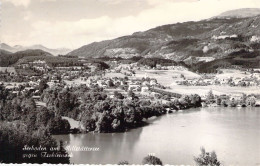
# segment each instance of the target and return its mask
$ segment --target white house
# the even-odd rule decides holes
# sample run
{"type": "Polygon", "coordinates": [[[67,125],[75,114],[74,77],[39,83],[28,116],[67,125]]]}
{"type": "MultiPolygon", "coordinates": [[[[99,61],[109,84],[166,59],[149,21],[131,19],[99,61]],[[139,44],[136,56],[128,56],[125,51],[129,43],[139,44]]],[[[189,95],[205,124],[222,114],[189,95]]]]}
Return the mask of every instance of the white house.
{"type": "Polygon", "coordinates": [[[149,87],[148,86],[144,86],[141,88],[141,92],[148,92],[149,91],[149,87]]]}
{"type": "Polygon", "coordinates": [[[136,84],[129,84],[129,86],[128,90],[138,91],[138,90],[140,87],[140,85],[136,84]]]}

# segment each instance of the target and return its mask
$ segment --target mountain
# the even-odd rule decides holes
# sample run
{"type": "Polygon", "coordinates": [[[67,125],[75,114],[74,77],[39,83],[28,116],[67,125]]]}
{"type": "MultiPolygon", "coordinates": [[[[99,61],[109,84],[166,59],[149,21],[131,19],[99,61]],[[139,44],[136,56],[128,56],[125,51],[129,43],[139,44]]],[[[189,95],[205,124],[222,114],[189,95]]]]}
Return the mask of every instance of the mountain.
{"type": "Polygon", "coordinates": [[[0,49],[3,50],[10,52],[13,52],[15,49],[7,44],[5,43],[0,43],[0,49]]]}
{"type": "Polygon", "coordinates": [[[257,62],[251,63],[251,60],[258,60],[260,55],[256,53],[260,50],[260,16],[246,17],[250,14],[256,15],[259,9],[243,9],[239,10],[231,11],[225,13],[221,16],[233,16],[243,10],[243,17],[217,17],[196,22],[187,22],[160,26],[146,31],[133,33],[132,35],[120,37],[115,39],[92,43],[81,47],[67,54],[71,56],[77,56],[89,58],[93,58],[108,57],[113,58],[117,57],[124,58],[129,58],[137,56],[148,58],[160,58],[173,60],[177,62],[183,62],[194,70],[201,72],[211,72],[216,71],[217,66],[221,67],[220,62],[228,61],[230,63],[222,63],[227,66],[236,65],[241,65],[244,67],[260,67],[260,63],[257,62]],[[209,70],[204,70],[201,66],[206,67],[202,64],[207,64],[213,67],[209,70]],[[240,56],[242,51],[244,51],[243,56],[240,56]],[[250,57],[253,53],[254,58],[250,57]],[[238,57],[232,55],[234,54],[238,57]]]}
{"type": "Polygon", "coordinates": [[[44,46],[40,45],[34,45],[26,48],[29,49],[39,49],[50,53],[55,56],[60,55],[64,55],[70,52],[72,50],[64,48],[54,49],[50,49],[44,46]]]}
{"type": "Polygon", "coordinates": [[[1,67],[5,67],[15,64],[19,60],[25,57],[30,57],[32,56],[37,57],[35,56],[40,57],[44,57],[48,56],[51,57],[53,56],[49,53],[38,49],[34,50],[30,50],[20,51],[13,53],[12,53],[5,51],[0,54],[0,65],[1,67]]]}
{"type": "Polygon", "coordinates": [[[12,47],[4,43],[1,43],[0,45],[0,49],[1,49],[14,53],[20,51],[30,50],[28,49],[34,50],[39,49],[49,53],[56,56],[57,55],[65,55],[71,51],[70,49],[63,48],[55,49],[51,49],[46,47],[42,45],[35,45],[27,47],[22,46],[20,45],[16,45],[12,47]]]}
{"type": "MultiPolygon", "coordinates": [[[[95,42],[84,46],[69,53],[68,55],[71,55],[87,57],[100,57],[104,56],[115,57],[122,57],[145,56],[151,57],[154,56],[159,56],[166,57],[170,59],[180,60],[190,52],[188,51],[196,51],[205,40],[201,40],[202,35],[212,31],[217,28],[224,24],[231,22],[237,22],[240,20],[238,19],[233,20],[217,19],[207,21],[205,20],[198,22],[190,22],[167,25],[162,26],[154,28],[144,32],[137,32],[131,35],[127,36],[120,37],[113,40],[109,40],[100,42],[95,42]]],[[[204,39],[209,38],[209,35],[203,37],[204,39]]]]}
{"type": "Polygon", "coordinates": [[[195,57],[195,59],[202,59],[198,57],[207,57],[220,58],[227,55],[235,49],[239,49],[238,45],[242,48],[250,48],[250,38],[256,38],[257,41],[260,34],[260,29],[256,27],[259,25],[260,19],[259,17],[253,17],[251,18],[243,18],[221,19],[217,18],[195,22],[189,22],[166,25],[154,28],[147,31],[134,33],[132,35],[120,37],[115,39],[92,43],[81,47],[69,53],[68,55],[95,58],[107,56],[108,57],[121,57],[130,58],[134,56],[153,57],[171,59],[177,61],[184,61],[190,59],[190,57],[195,57]],[[241,38],[248,41],[239,41],[241,38]]]}
{"type": "Polygon", "coordinates": [[[8,55],[12,54],[12,53],[5,50],[0,49],[0,56],[3,55],[8,55]]]}
{"type": "Polygon", "coordinates": [[[220,18],[224,18],[233,17],[240,18],[253,17],[259,15],[260,15],[260,9],[258,8],[242,8],[244,9],[239,9],[228,11],[223,13],[216,17],[220,18]]]}

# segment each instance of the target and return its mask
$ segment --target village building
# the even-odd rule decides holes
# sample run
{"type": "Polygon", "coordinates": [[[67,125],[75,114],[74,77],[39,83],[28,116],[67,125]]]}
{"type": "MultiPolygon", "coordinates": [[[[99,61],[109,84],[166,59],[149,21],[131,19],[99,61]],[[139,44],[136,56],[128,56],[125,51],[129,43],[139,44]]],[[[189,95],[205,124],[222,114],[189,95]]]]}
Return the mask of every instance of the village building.
{"type": "Polygon", "coordinates": [[[141,92],[148,92],[149,91],[149,87],[148,86],[144,86],[141,88],[141,92]]]}
{"type": "Polygon", "coordinates": [[[140,89],[140,85],[138,84],[129,84],[128,90],[137,91],[140,89]]]}

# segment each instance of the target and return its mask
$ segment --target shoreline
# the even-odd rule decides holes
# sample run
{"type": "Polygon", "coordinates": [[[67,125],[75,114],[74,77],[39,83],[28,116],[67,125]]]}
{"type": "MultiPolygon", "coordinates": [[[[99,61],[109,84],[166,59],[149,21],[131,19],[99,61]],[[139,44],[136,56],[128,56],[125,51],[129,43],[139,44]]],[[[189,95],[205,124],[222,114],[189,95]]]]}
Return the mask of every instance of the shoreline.
{"type": "Polygon", "coordinates": [[[202,108],[212,107],[216,107],[231,108],[241,108],[252,107],[252,108],[256,107],[260,107],[260,106],[259,104],[254,105],[256,106],[252,106],[248,105],[249,106],[245,105],[241,105],[239,104],[235,106],[231,106],[227,104],[228,105],[219,105],[215,103],[211,104],[207,104],[204,102],[202,102],[202,108]]]}
{"type": "MultiPolygon", "coordinates": [[[[172,114],[180,112],[184,112],[187,110],[199,108],[217,108],[215,107],[222,108],[251,108],[260,107],[260,105],[250,106],[244,106],[238,105],[233,107],[228,105],[226,106],[214,104],[206,104],[205,102],[201,102],[202,106],[200,107],[192,107],[181,109],[180,108],[176,109],[170,109],[164,114],[158,116],[154,116],[146,119],[144,117],[145,121],[144,119],[141,124],[131,128],[127,128],[123,131],[111,132],[107,132],[87,131],[82,131],[82,129],[78,128],[72,128],[68,133],[58,134],[52,134],[54,135],[79,134],[86,134],[93,133],[91,134],[104,133],[123,133],[128,132],[133,129],[141,128],[142,127],[147,126],[150,124],[146,122],[149,120],[157,120],[158,118],[163,116],[167,114],[172,114]]],[[[69,117],[64,117],[68,120],[69,117]]],[[[79,121],[78,121],[79,123],[81,122],[79,121]]],[[[75,121],[74,118],[73,120],[75,121]]],[[[70,119],[72,119],[71,117],[70,119]]],[[[70,124],[70,121],[69,122],[70,124]]]]}

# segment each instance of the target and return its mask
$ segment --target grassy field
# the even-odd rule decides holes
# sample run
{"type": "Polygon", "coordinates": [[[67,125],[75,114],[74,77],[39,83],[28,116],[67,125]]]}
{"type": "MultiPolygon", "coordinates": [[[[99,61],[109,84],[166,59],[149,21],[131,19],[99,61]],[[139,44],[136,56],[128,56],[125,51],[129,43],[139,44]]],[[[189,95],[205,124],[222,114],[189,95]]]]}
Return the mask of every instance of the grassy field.
{"type": "MultiPolygon", "coordinates": [[[[251,94],[260,94],[260,87],[232,87],[224,85],[218,86],[220,85],[200,86],[190,86],[178,85],[177,86],[176,81],[180,80],[184,80],[179,75],[183,74],[185,78],[189,79],[194,78],[200,78],[201,76],[197,74],[190,71],[180,70],[137,70],[135,76],[128,77],[131,79],[139,78],[140,79],[147,76],[148,77],[157,79],[158,83],[167,87],[170,87],[170,89],[166,89],[166,91],[175,92],[175,93],[184,94],[198,94],[202,96],[206,95],[210,90],[212,90],[214,94],[218,95],[225,94],[233,94],[244,93],[248,95],[251,94]]],[[[241,77],[239,78],[248,77],[251,75],[247,72],[239,71],[240,70],[223,69],[223,74],[219,74],[215,77],[221,78],[225,78],[232,77],[234,78],[241,77]]],[[[108,73],[104,76],[107,77],[124,77],[124,75],[120,73],[108,73]]],[[[65,81],[68,83],[73,83],[71,82],[80,83],[87,83],[78,79],[76,80],[72,81],[65,81]]]]}
{"type": "Polygon", "coordinates": [[[124,74],[120,73],[106,73],[104,77],[107,78],[113,78],[114,77],[123,78],[126,76],[124,74]]]}
{"type": "Polygon", "coordinates": [[[165,86],[170,86],[176,81],[179,79],[180,79],[180,75],[182,74],[187,78],[200,78],[201,76],[195,73],[188,71],[182,70],[184,71],[178,70],[146,70],[142,71],[138,70],[136,73],[135,77],[140,78],[147,76],[151,78],[153,78],[157,79],[158,83],[159,83],[165,86]]]}
{"type": "Polygon", "coordinates": [[[0,71],[5,72],[6,71],[10,73],[15,73],[16,74],[15,68],[13,67],[0,67],[0,71]]]}
{"type": "Polygon", "coordinates": [[[206,95],[211,89],[213,92],[213,94],[217,95],[226,94],[233,94],[244,93],[248,95],[251,94],[260,94],[260,87],[239,87],[221,86],[217,86],[213,85],[207,86],[189,86],[179,85],[178,85],[171,86],[171,89],[167,89],[167,91],[169,91],[182,94],[197,94],[202,96],[206,95]]]}
{"type": "Polygon", "coordinates": [[[32,70],[30,69],[17,69],[17,73],[21,74],[22,75],[29,76],[40,75],[38,74],[32,70]]]}
{"type": "Polygon", "coordinates": [[[65,83],[69,85],[76,84],[86,84],[87,82],[88,81],[84,81],[79,78],[71,81],[67,80],[64,80],[65,83]]]}
{"type": "MultiPolygon", "coordinates": [[[[156,78],[158,82],[159,83],[165,86],[168,86],[172,89],[167,89],[167,91],[173,92],[181,94],[198,94],[203,96],[207,94],[210,90],[212,90],[214,94],[218,95],[225,94],[235,94],[239,93],[252,94],[260,94],[260,87],[241,87],[219,86],[214,85],[206,86],[192,86],[176,85],[175,81],[180,80],[181,80],[180,75],[183,74],[187,79],[194,78],[200,78],[201,76],[195,73],[189,71],[173,70],[147,70],[143,71],[137,71],[135,76],[141,78],[147,76],[151,78],[156,78]]],[[[236,70],[231,70],[225,69],[222,74],[217,75],[218,78],[226,78],[231,77],[235,78],[238,77],[242,78],[245,77],[249,77],[250,75],[248,72],[246,73],[242,71],[236,70]]]]}
{"type": "Polygon", "coordinates": [[[224,79],[232,77],[235,78],[240,78],[249,77],[250,75],[250,73],[248,72],[238,70],[232,69],[221,69],[223,70],[220,70],[224,72],[221,74],[217,74],[216,77],[220,79],[224,78],[222,79],[224,79]]]}

